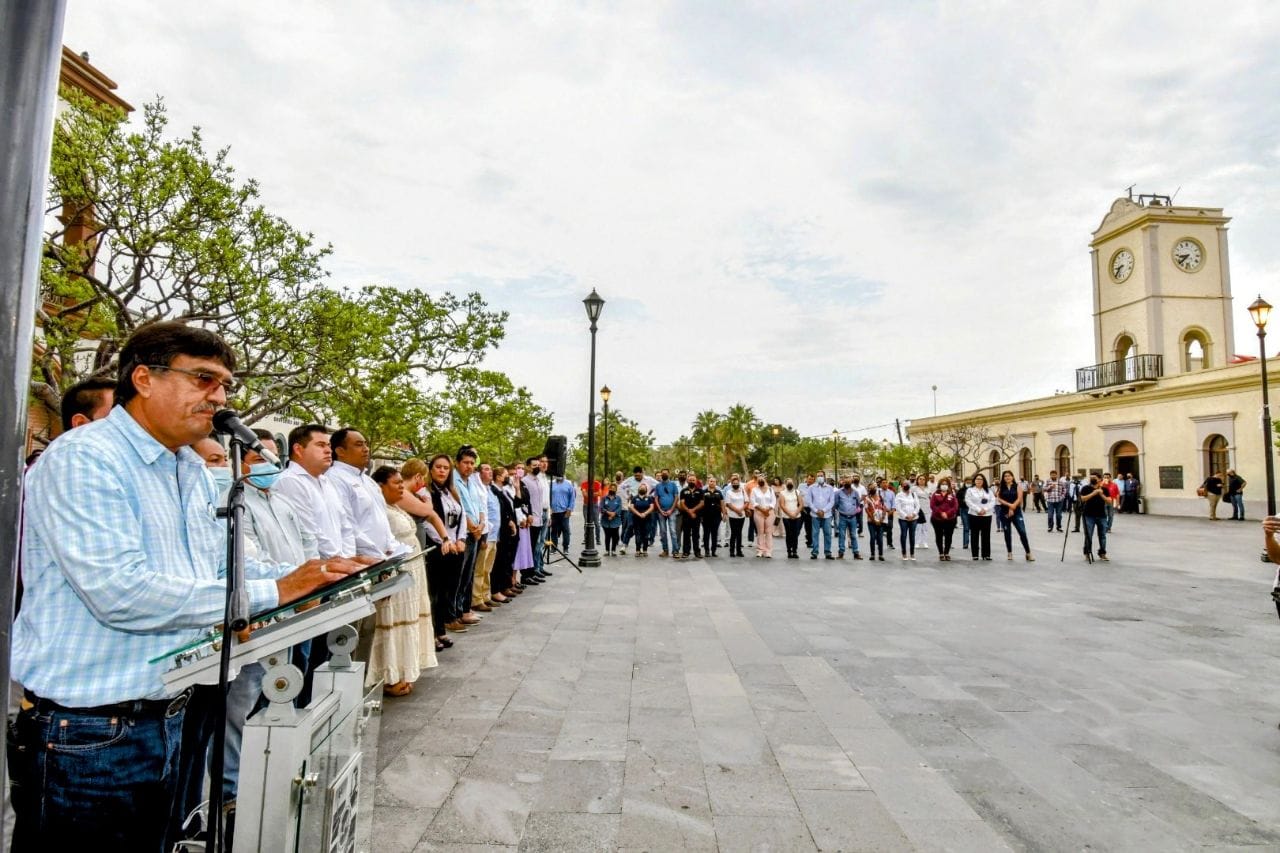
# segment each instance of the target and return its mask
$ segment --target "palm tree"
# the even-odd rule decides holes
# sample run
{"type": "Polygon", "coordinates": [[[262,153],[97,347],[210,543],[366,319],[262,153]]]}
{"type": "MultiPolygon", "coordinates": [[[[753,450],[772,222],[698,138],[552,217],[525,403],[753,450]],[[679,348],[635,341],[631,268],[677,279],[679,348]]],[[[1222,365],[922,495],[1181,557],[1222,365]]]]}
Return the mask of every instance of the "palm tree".
{"type": "Polygon", "coordinates": [[[717,413],[711,410],[704,410],[695,417],[691,430],[693,443],[706,452],[707,468],[711,468],[711,448],[721,445],[721,433],[722,417],[717,413]]]}
{"type": "Polygon", "coordinates": [[[731,466],[736,463],[744,473],[748,470],[747,459],[752,443],[759,435],[762,425],[751,407],[741,403],[736,403],[728,409],[721,422],[721,434],[725,449],[726,460],[731,466]]]}

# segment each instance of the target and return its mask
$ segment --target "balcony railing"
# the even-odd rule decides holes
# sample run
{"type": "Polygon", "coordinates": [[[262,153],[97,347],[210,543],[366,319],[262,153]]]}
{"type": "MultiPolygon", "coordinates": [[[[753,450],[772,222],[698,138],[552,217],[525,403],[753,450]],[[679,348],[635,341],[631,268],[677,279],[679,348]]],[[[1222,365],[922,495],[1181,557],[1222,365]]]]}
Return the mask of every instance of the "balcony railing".
{"type": "Polygon", "coordinates": [[[1077,369],[1077,392],[1124,384],[1156,381],[1163,376],[1163,356],[1156,354],[1141,354],[1118,360],[1077,369]]]}

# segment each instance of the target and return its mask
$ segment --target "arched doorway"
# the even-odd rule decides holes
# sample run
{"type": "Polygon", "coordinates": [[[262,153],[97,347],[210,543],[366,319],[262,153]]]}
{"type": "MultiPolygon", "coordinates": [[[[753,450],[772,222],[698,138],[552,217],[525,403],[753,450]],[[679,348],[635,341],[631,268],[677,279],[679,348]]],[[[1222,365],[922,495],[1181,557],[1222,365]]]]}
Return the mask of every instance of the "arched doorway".
{"type": "Polygon", "coordinates": [[[1057,470],[1060,476],[1070,476],[1072,472],[1071,465],[1071,456],[1069,448],[1065,444],[1059,446],[1055,454],[1057,470]]]}
{"type": "Polygon", "coordinates": [[[989,455],[989,465],[986,474],[989,485],[998,483],[1000,478],[1000,470],[1001,456],[998,451],[992,450],[989,455]]]}
{"type": "Polygon", "coordinates": [[[1208,478],[1212,473],[1224,474],[1230,466],[1229,455],[1229,446],[1226,438],[1219,434],[1212,434],[1206,440],[1204,446],[1204,478],[1208,478]]]}
{"type": "Polygon", "coordinates": [[[1019,454],[1019,467],[1020,479],[1028,481],[1032,481],[1033,469],[1033,460],[1030,448],[1023,448],[1019,454]]]}
{"type": "Polygon", "coordinates": [[[1132,474],[1136,478],[1140,479],[1139,473],[1139,449],[1130,441],[1120,441],[1113,446],[1110,453],[1110,470],[1115,478],[1128,474],[1132,474]]]}
{"type": "Polygon", "coordinates": [[[1116,361],[1123,361],[1131,356],[1136,354],[1136,346],[1132,337],[1127,334],[1123,334],[1116,340],[1114,352],[1116,361]]]}

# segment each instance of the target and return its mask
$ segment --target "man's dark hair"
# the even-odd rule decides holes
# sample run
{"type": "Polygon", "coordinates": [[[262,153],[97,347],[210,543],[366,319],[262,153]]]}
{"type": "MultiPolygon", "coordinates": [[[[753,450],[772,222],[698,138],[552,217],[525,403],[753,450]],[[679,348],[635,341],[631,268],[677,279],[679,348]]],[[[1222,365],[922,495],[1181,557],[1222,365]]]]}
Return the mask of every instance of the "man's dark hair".
{"type": "Polygon", "coordinates": [[[345,447],[345,443],[348,436],[353,432],[358,432],[353,428],[347,427],[343,427],[332,433],[330,440],[333,451],[336,458],[336,453],[339,448],[345,447]]]}
{"type": "Polygon", "coordinates": [[[313,435],[317,433],[325,435],[330,435],[329,429],[323,425],[314,423],[299,425],[292,429],[288,436],[288,456],[292,456],[294,446],[299,445],[304,447],[310,443],[313,435]]]}
{"type": "Polygon", "coordinates": [[[633,473],[643,473],[644,470],[643,466],[636,465],[633,469],[633,473]]]}
{"type": "Polygon", "coordinates": [[[76,383],[66,390],[63,394],[61,406],[61,422],[64,433],[72,428],[71,420],[77,414],[89,417],[93,411],[101,406],[103,398],[103,392],[117,389],[117,380],[103,376],[89,378],[76,383]]]}
{"type": "Polygon", "coordinates": [[[469,457],[473,459],[478,459],[478,454],[474,447],[469,445],[464,445],[459,448],[455,457],[455,462],[458,462],[465,458],[469,457]]]}
{"type": "Polygon", "coordinates": [[[395,467],[384,465],[378,467],[371,476],[374,481],[380,485],[385,485],[391,478],[391,477],[400,473],[395,467]]]}
{"type": "Polygon", "coordinates": [[[253,432],[259,440],[270,440],[273,442],[276,440],[274,435],[270,431],[259,428],[253,428],[253,432]]]}
{"type": "Polygon", "coordinates": [[[534,462],[539,461],[538,457],[528,457],[525,461],[526,466],[533,466],[534,462]]]}
{"type": "Polygon", "coordinates": [[[229,345],[213,332],[176,321],[159,321],[142,326],[129,337],[120,353],[118,378],[115,394],[115,404],[123,406],[136,396],[136,390],[131,375],[137,367],[150,365],[169,366],[177,356],[217,359],[231,372],[235,369],[236,357],[229,345]]]}

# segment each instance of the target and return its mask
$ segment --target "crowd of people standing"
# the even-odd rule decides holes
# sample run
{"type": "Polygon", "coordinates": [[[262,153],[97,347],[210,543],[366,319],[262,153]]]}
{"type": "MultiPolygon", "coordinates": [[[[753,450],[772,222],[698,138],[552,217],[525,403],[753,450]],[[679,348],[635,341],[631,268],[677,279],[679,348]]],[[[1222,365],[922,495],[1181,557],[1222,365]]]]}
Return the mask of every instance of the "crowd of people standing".
{"type": "MultiPolygon", "coordinates": [[[[375,464],[371,445],[357,428],[305,424],[294,428],[282,448],[268,431],[254,430],[262,452],[247,448],[235,472],[224,444],[210,433],[214,414],[235,391],[236,354],[212,332],[173,321],[141,326],[120,351],[118,378],[99,377],[68,389],[62,404],[63,431],[28,468],[25,480],[18,604],[13,627],[12,675],[23,693],[8,739],[14,830],[11,849],[167,850],[191,833],[184,825],[208,791],[213,727],[225,699],[217,687],[194,687],[171,696],[161,678],[174,650],[204,638],[225,616],[228,524],[219,513],[233,485],[243,493],[245,591],[253,614],[300,601],[366,567],[394,559],[414,583],[375,604],[376,614],[360,625],[357,658],[367,662],[367,684],[383,683],[387,696],[405,696],[458,638],[553,576],[543,562],[544,531],[568,532],[568,513],[553,510],[573,486],[546,474],[546,457],[496,464],[481,459],[473,446],[395,464],[375,464]],[[288,459],[282,470],[267,455],[288,459]]],[[[262,666],[244,665],[228,687],[220,790],[228,804],[237,796],[241,738],[246,719],[261,703],[262,666]]],[[[326,643],[314,641],[293,647],[293,662],[308,676],[328,655],[326,643]]],[[[306,705],[311,692],[305,687],[296,703],[306,705]]]]}
{"type": "MultiPolygon", "coordinates": [[[[755,558],[772,559],[775,536],[783,540],[786,559],[800,559],[800,535],[811,558],[863,560],[860,538],[867,537],[868,560],[884,561],[885,549],[893,550],[896,531],[901,561],[916,561],[916,550],[929,550],[932,539],[940,562],[950,562],[956,530],[973,560],[990,560],[992,528],[1003,537],[1008,561],[1014,559],[1015,538],[1026,562],[1036,560],[1026,531],[1026,514],[1033,512],[1046,514],[1049,532],[1063,532],[1063,518],[1074,515],[1077,533],[1084,524],[1084,553],[1091,561],[1095,536],[1098,541],[1097,559],[1108,561],[1106,539],[1117,511],[1137,511],[1125,505],[1125,493],[1136,503],[1137,487],[1122,488],[1109,474],[1069,477],[1051,471],[1049,479],[1019,480],[1008,470],[992,485],[981,472],[958,483],[950,475],[913,475],[896,480],[875,476],[864,486],[862,474],[841,475],[833,484],[822,470],[810,473],[800,483],[756,470],[748,477],[733,473],[722,485],[710,474],[702,481],[692,472],[660,470],[656,479],[638,465],[629,477],[618,471],[607,485],[599,484],[599,518],[606,557],[624,555],[633,541],[636,558],[647,557],[655,543],[660,544],[660,556],[678,559],[713,557],[726,545],[729,558],[745,557],[744,544],[753,545],[755,558]]],[[[587,483],[580,488],[586,506],[587,483]]]]}

